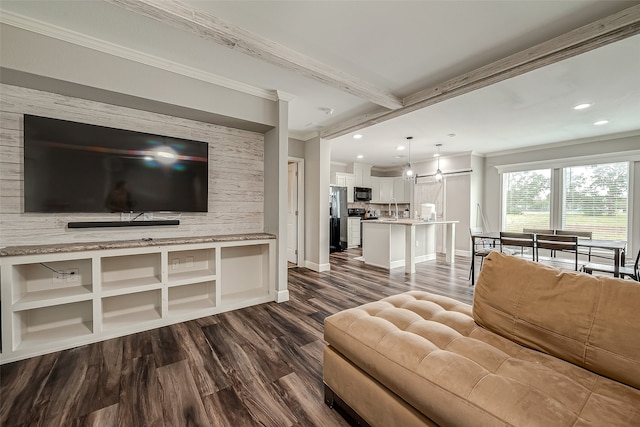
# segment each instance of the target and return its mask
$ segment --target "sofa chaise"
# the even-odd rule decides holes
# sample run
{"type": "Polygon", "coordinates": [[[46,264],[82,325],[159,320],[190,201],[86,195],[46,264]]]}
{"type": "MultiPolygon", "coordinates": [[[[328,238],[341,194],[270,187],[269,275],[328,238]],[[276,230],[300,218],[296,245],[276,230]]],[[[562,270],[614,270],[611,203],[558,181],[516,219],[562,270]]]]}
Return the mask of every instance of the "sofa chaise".
{"type": "Polygon", "coordinates": [[[326,318],[323,370],[326,404],[340,406],[370,426],[574,426],[640,426],[640,284],[634,281],[594,276],[561,270],[496,252],[486,258],[476,286],[472,307],[453,299],[419,291],[411,291],[340,312],[326,318]]]}

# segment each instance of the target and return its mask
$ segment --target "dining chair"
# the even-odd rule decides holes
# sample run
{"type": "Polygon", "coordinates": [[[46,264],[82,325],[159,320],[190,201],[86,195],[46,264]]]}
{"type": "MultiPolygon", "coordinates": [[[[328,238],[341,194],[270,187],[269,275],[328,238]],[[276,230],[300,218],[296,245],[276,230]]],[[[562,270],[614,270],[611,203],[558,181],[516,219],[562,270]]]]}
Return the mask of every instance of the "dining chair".
{"type": "MultiPolygon", "coordinates": [[[[473,257],[480,257],[480,270],[483,264],[484,258],[490,254],[491,252],[496,250],[494,241],[491,239],[475,238],[474,240],[473,236],[478,236],[482,235],[484,231],[482,227],[470,227],[470,233],[472,244],[473,257]]],[[[472,262],[470,268],[469,279],[473,278],[475,273],[475,262],[472,262]]]]}
{"type": "MultiPolygon", "coordinates": [[[[568,230],[555,230],[555,235],[574,235],[582,238],[591,240],[593,235],[594,234],[590,231],[568,230]]],[[[590,263],[592,254],[590,247],[586,252],[584,251],[579,254],[588,255],[588,260],[590,263]]]]}
{"type": "Polygon", "coordinates": [[[559,268],[567,268],[568,264],[572,261],[574,271],[579,271],[578,258],[578,236],[573,235],[541,234],[535,234],[535,241],[536,261],[559,268]],[[556,257],[558,251],[563,251],[573,253],[573,260],[556,257]],[[552,257],[541,257],[539,253],[540,249],[546,249],[551,251],[552,257]]]}
{"type": "MultiPolygon", "coordinates": [[[[631,278],[636,281],[640,281],[640,250],[638,250],[638,254],[636,256],[635,262],[633,266],[629,267],[624,266],[624,257],[622,257],[621,264],[619,270],[619,274],[622,279],[627,276],[631,278]]],[[[614,274],[614,265],[594,263],[588,263],[583,266],[582,271],[589,274],[593,274],[593,271],[614,274]]]]}
{"type": "Polygon", "coordinates": [[[546,235],[555,234],[555,230],[551,229],[543,229],[527,228],[523,228],[523,233],[543,234],[548,234],[546,235]]]}
{"type": "Polygon", "coordinates": [[[534,235],[533,233],[505,232],[500,232],[500,248],[501,252],[506,252],[513,248],[517,249],[512,252],[514,256],[526,257],[530,255],[532,260],[536,260],[534,250],[535,246],[534,235]],[[519,254],[516,252],[519,248],[519,254]]]}

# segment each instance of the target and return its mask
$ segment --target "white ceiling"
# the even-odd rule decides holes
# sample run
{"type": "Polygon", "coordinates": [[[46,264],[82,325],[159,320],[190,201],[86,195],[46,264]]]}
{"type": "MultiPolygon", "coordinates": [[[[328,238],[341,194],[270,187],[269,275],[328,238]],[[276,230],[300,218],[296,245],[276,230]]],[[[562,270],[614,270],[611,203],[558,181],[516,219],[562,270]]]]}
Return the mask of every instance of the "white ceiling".
{"type": "MultiPolygon", "coordinates": [[[[301,1],[188,1],[184,3],[281,45],[401,98],[432,86],[639,3],[635,1],[301,1]]],[[[350,134],[331,140],[332,160],[348,163],[363,153],[363,162],[382,167],[404,164],[407,159],[396,159],[396,147],[412,135],[411,156],[413,162],[432,156],[436,143],[443,143],[443,153],[473,152],[487,154],[510,149],[617,133],[640,132],[640,36],[633,37],[359,131],[364,137],[356,142],[350,134]],[[577,112],[570,107],[585,100],[595,103],[591,109],[577,112]],[[597,119],[608,119],[611,123],[599,127],[592,124],[597,119]]],[[[290,102],[290,136],[306,141],[321,130],[380,108],[368,101],[289,70],[271,64],[168,25],[134,13],[110,3],[98,1],[1,1],[0,10],[32,19],[136,51],[265,90],[280,90],[296,97],[290,102]],[[333,114],[326,114],[322,109],[332,108],[333,114]]]]}

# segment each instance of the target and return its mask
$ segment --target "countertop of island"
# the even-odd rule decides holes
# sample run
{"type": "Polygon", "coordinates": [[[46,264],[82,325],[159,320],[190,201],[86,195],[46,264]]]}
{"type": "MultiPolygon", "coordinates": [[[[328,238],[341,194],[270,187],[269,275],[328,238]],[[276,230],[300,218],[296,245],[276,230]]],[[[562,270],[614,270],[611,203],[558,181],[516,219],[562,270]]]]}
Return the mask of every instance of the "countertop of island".
{"type": "Polygon", "coordinates": [[[24,246],[16,246],[0,248],[0,257],[31,255],[87,251],[92,250],[118,249],[127,248],[146,247],[170,245],[206,243],[215,242],[231,242],[252,240],[275,239],[276,235],[267,233],[249,233],[247,234],[239,234],[185,237],[144,239],[115,241],[66,243],[56,244],[24,246]]]}
{"type": "Polygon", "coordinates": [[[454,224],[460,221],[427,221],[420,219],[415,219],[401,218],[396,220],[388,219],[371,220],[363,221],[363,224],[373,224],[396,225],[411,226],[422,225],[445,224],[454,224]]]}

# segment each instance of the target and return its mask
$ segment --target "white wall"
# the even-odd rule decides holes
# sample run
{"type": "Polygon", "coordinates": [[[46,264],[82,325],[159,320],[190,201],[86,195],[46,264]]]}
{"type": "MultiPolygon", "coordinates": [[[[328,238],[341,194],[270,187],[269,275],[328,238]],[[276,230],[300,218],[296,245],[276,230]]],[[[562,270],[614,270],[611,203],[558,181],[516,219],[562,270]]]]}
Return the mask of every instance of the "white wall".
{"type": "Polygon", "coordinates": [[[470,221],[471,185],[471,176],[467,174],[465,175],[451,176],[445,177],[445,187],[446,191],[445,200],[445,210],[446,216],[444,220],[459,221],[456,225],[455,247],[457,253],[466,255],[468,254],[470,237],[469,233],[470,221]]]}
{"type": "Polygon", "coordinates": [[[245,129],[264,132],[269,128],[277,125],[278,117],[273,101],[219,86],[202,79],[191,78],[163,69],[150,66],[3,24],[0,27],[0,63],[3,67],[2,82],[37,89],[159,113],[205,121],[206,117],[213,118],[212,122],[236,127],[251,126],[245,129]]]}
{"type": "Polygon", "coordinates": [[[288,101],[281,100],[277,102],[279,120],[275,129],[269,131],[265,134],[264,147],[264,231],[277,235],[276,249],[277,253],[276,260],[276,302],[288,301],[289,297],[287,286],[287,205],[288,183],[288,101]]]}
{"type": "Polygon", "coordinates": [[[317,137],[305,142],[305,262],[305,266],[315,271],[325,271],[330,269],[329,260],[329,199],[330,143],[317,137]]]}
{"type": "Polygon", "coordinates": [[[297,139],[289,138],[288,141],[288,156],[297,158],[304,159],[305,153],[305,146],[303,141],[297,139]]]}
{"type": "MultiPolygon", "coordinates": [[[[470,198],[470,227],[483,227],[483,222],[480,213],[484,213],[485,207],[483,204],[484,196],[485,163],[485,158],[473,155],[471,157],[471,167],[472,171],[470,176],[471,180],[470,198]],[[481,212],[478,211],[478,203],[480,206],[481,212]]],[[[492,229],[492,226],[489,222],[486,226],[486,231],[494,231],[498,229],[492,229]]],[[[471,243],[469,239],[469,248],[471,248],[471,243]]]]}

